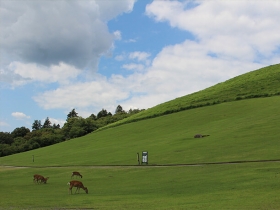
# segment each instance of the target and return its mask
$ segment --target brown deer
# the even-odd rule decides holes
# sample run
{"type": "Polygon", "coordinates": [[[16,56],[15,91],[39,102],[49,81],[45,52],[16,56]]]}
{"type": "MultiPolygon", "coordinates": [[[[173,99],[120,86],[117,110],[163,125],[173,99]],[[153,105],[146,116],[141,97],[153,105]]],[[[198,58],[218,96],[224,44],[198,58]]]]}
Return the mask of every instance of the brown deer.
{"type": "Polygon", "coordinates": [[[71,195],[72,193],[72,188],[75,187],[77,188],[75,192],[76,194],[77,190],[79,194],[80,188],[82,188],[88,195],[88,189],[85,187],[84,187],[83,183],[79,181],[74,180],[69,182],[66,184],[70,185],[69,190],[69,195],[71,190],[71,195]]]}
{"type": "Polygon", "coordinates": [[[38,183],[42,183],[46,184],[46,183],[49,178],[50,177],[46,177],[46,178],[41,175],[37,174],[35,174],[34,177],[33,182],[35,182],[36,181],[38,185],[38,183]]]}
{"type": "Polygon", "coordinates": [[[193,137],[196,138],[201,138],[206,137],[211,135],[207,135],[197,134],[193,137]]]}
{"type": "Polygon", "coordinates": [[[74,176],[80,176],[82,179],[82,175],[78,172],[74,171],[76,172],[72,172],[72,174],[71,178],[74,176]]]}

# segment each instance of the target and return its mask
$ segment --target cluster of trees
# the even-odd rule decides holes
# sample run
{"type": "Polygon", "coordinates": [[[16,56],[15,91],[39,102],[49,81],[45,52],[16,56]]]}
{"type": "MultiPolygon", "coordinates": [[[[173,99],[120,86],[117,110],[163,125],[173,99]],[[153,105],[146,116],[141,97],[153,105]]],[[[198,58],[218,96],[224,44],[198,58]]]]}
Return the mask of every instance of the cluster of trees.
{"type": "Polygon", "coordinates": [[[29,128],[23,127],[14,129],[11,133],[7,132],[0,132],[0,157],[43,147],[58,143],[66,140],[82,136],[92,132],[97,129],[109,124],[120,120],[142,111],[138,109],[130,109],[128,112],[124,111],[122,107],[118,104],[114,115],[106,111],[108,110],[102,109],[97,115],[91,114],[89,117],[85,118],[80,117],[74,108],[67,116],[66,122],[61,129],[59,124],[52,124],[48,117],[46,118],[44,123],[42,124],[40,120],[35,120],[32,126],[32,132],[29,128]]]}

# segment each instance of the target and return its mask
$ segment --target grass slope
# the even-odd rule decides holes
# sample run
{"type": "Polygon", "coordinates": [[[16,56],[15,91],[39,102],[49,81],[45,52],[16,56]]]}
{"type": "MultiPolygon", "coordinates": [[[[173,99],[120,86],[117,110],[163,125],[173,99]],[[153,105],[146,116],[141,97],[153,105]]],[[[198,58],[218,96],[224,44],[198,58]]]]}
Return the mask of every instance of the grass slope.
{"type": "Polygon", "coordinates": [[[260,98],[230,102],[188,110],[142,121],[127,124],[98,132],[95,132],[86,136],[64,142],[51,146],[0,158],[0,165],[34,166],[105,165],[137,165],[136,153],[147,150],[149,153],[149,165],[195,163],[216,162],[250,160],[256,160],[279,159],[280,133],[279,134],[280,114],[280,96],[274,97],[260,98]],[[209,134],[209,137],[194,140],[193,136],[198,133],[209,134]],[[31,162],[33,154],[35,158],[35,162],[31,162]]]}
{"type": "MultiPolygon", "coordinates": [[[[279,152],[280,96],[234,101],[234,96],[229,102],[187,110],[123,125],[93,133],[86,136],[36,150],[0,158],[0,194],[1,200],[0,209],[141,209],[280,209],[280,175],[279,162],[261,162],[237,164],[204,164],[193,166],[149,167],[153,165],[220,162],[235,161],[246,161],[280,159],[279,152]],[[83,174],[82,181],[89,190],[89,194],[85,194],[82,189],[80,194],[68,195],[68,187],[66,183],[70,180],[71,172],[77,170],[83,174]],[[137,166],[136,152],[149,151],[149,166],[137,166]],[[35,173],[51,177],[46,185],[33,184],[32,180],[35,173]],[[197,133],[210,134],[209,137],[198,139],[192,137],[197,133]],[[29,166],[25,168],[11,168],[4,165],[23,166],[29,166]],[[95,167],[99,165],[107,165],[107,167],[95,167]],[[128,167],[116,165],[136,165],[128,167]],[[34,155],[35,161],[31,161],[34,155]]],[[[264,79],[263,83],[267,83],[266,88],[259,90],[256,94],[266,93],[272,96],[278,94],[279,86],[275,77],[269,79],[273,72],[267,73],[267,80],[261,73],[256,75],[264,79]]],[[[154,108],[153,114],[162,113],[170,106],[171,111],[175,107],[177,102],[183,102],[178,107],[185,105],[189,99],[183,97],[154,108]]],[[[201,91],[197,96],[193,96],[198,104],[210,103],[218,99],[213,98],[208,100],[206,92],[201,91]]],[[[248,91],[260,87],[254,83],[235,96],[249,98],[255,94],[248,91]]],[[[266,69],[276,68],[275,72],[279,72],[279,64],[266,69]]],[[[232,96],[234,91],[226,93],[224,97],[232,96]]],[[[219,100],[227,101],[220,96],[216,90],[219,100]]],[[[246,84],[241,82],[235,89],[241,88],[240,84],[246,84]]],[[[236,85],[236,80],[231,86],[236,85]]],[[[211,93],[211,89],[205,90],[211,93]]]]}
{"type": "Polygon", "coordinates": [[[181,111],[184,110],[226,102],[245,99],[252,98],[263,97],[267,97],[276,95],[280,95],[280,64],[276,64],[253,71],[233,78],[226,81],[200,91],[163,103],[151,108],[125,119],[109,125],[100,129],[105,129],[108,127],[116,126],[122,124],[163,115],[181,111]]]}

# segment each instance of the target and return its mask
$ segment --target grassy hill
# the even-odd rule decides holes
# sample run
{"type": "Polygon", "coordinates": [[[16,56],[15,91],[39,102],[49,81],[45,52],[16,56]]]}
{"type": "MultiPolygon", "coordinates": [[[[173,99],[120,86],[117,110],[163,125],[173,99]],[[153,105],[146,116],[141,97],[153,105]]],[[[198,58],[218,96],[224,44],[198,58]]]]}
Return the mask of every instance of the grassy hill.
{"type": "Polygon", "coordinates": [[[243,100],[230,102],[188,110],[159,117],[126,124],[98,132],[79,138],[36,150],[0,158],[0,184],[3,190],[0,191],[1,200],[0,209],[126,209],[254,209],[280,209],[280,203],[280,174],[279,162],[254,162],[243,164],[202,164],[209,163],[268,160],[279,159],[280,137],[279,129],[280,119],[280,96],[243,100]],[[71,171],[80,171],[83,176],[81,180],[89,190],[89,194],[85,194],[82,189],[80,194],[68,195],[68,188],[66,184],[70,179],[71,171]],[[149,151],[149,165],[137,166],[136,152],[149,151]],[[35,173],[50,177],[46,185],[33,184],[32,180],[35,173]],[[195,133],[211,134],[209,137],[198,139],[192,138],[195,133]],[[188,164],[200,163],[195,166],[174,166],[174,164],[188,164]],[[24,168],[4,167],[2,165],[25,166],[24,168]],[[151,167],[153,165],[166,165],[167,163],[173,166],[151,167]],[[34,154],[35,161],[31,162],[34,154]],[[119,165],[131,165],[126,167],[119,165]],[[102,167],[97,165],[107,165],[102,167]]]}
{"type": "Polygon", "coordinates": [[[127,123],[51,146],[31,151],[0,158],[0,184],[3,190],[0,191],[1,202],[0,209],[81,209],[85,208],[102,209],[280,209],[280,183],[279,178],[280,170],[278,162],[267,162],[271,160],[279,160],[280,136],[279,130],[280,120],[280,100],[279,65],[274,65],[232,79],[196,93],[164,103],[139,114],[137,118],[132,119],[127,123]],[[89,194],[82,193],[75,195],[68,195],[68,188],[66,184],[70,179],[71,171],[80,171],[83,175],[82,181],[89,190],[89,194]],[[46,185],[33,184],[32,180],[35,173],[51,177],[46,185]],[[138,166],[136,154],[148,150],[148,165],[138,166]],[[211,135],[200,139],[192,137],[198,133],[211,135]],[[248,163],[240,164],[218,164],[228,162],[244,162],[248,163]],[[176,164],[192,164],[192,166],[176,166],[176,164]],[[20,168],[4,166],[25,166],[20,168]],[[257,98],[257,96],[272,96],[257,98]]]}
{"type": "Polygon", "coordinates": [[[0,164],[5,165],[34,166],[94,165],[136,165],[136,154],[144,150],[148,150],[150,154],[149,163],[157,165],[166,164],[199,163],[207,162],[267,159],[275,159],[279,158],[277,151],[278,140],[280,136],[278,132],[280,109],[280,64],[277,64],[239,76],[201,91],[164,103],[133,116],[128,121],[148,118],[136,123],[127,124],[93,133],[89,135],[44,148],[1,158],[0,164]],[[209,134],[208,138],[196,139],[192,138],[196,133],[209,134]],[[253,98],[257,96],[273,96],[275,97],[253,98]],[[237,97],[246,98],[251,100],[237,100],[237,97]],[[167,109],[172,114],[165,115],[167,109]],[[36,162],[30,162],[34,156],[36,162]],[[201,108],[190,109],[190,106],[201,108]],[[152,118],[157,115],[161,117],[152,118]],[[179,109],[184,111],[178,112],[179,109]],[[216,104],[211,106],[208,104],[216,104]]]}
{"type": "Polygon", "coordinates": [[[200,91],[166,102],[146,110],[131,117],[107,126],[101,129],[135,121],[159,116],[172,113],[199,107],[206,106],[232,101],[252,98],[265,97],[280,95],[280,64],[276,64],[253,71],[247,73],[233,78],[200,91]]]}
{"type": "Polygon", "coordinates": [[[280,158],[279,154],[280,138],[279,128],[280,120],[280,96],[274,97],[270,97],[236,101],[230,102],[183,111],[172,114],[131,123],[93,133],[88,135],[51,146],[27,152],[0,158],[0,164],[5,165],[33,166],[106,165],[137,165],[136,153],[147,150],[149,153],[149,165],[218,162],[250,160],[276,159],[280,158]],[[194,140],[193,136],[198,133],[209,134],[209,137],[194,140]],[[35,158],[35,163],[31,162],[33,154],[35,158]]]}

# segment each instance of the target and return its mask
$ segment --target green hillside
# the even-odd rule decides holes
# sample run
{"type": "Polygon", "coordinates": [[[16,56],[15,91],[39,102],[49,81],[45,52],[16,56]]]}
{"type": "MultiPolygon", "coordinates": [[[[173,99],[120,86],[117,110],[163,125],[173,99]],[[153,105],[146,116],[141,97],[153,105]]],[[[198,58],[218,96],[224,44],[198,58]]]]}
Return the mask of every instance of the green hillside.
{"type": "Polygon", "coordinates": [[[253,71],[247,73],[233,78],[203,90],[160,104],[135,115],[131,117],[107,126],[110,127],[125,123],[131,122],[163,115],[194,108],[211,105],[232,101],[246,99],[250,98],[267,97],[271,96],[280,95],[280,64],[276,64],[253,71]]]}
{"type": "Polygon", "coordinates": [[[259,98],[230,102],[188,110],[159,117],[126,124],[90,134],[81,138],[74,139],[48,147],[0,158],[0,184],[3,190],[0,191],[1,202],[0,209],[100,209],[104,210],[117,209],[220,209],[280,209],[280,199],[279,162],[269,162],[269,160],[279,160],[280,136],[279,130],[280,118],[280,96],[273,97],[259,98]],[[80,171],[83,175],[82,181],[89,190],[89,194],[85,194],[81,189],[81,194],[68,195],[68,183],[72,171],[80,171]],[[136,152],[148,151],[148,165],[138,166],[136,152]],[[33,175],[38,173],[50,177],[46,185],[32,183],[33,175]],[[197,133],[210,134],[210,136],[198,139],[192,137],[197,133]],[[219,164],[229,162],[243,162],[252,161],[245,164],[219,164]],[[25,166],[24,168],[5,167],[2,165],[25,166]],[[176,166],[176,164],[198,164],[191,166],[176,166]],[[34,154],[34,162],[31,160],[34,154]],[[151,167],[160,165],[162,167],[151,167]]]}
{"type": "Polygon", "coordinates": [[[172,164],[246,160],[265,159],[279,159],[276,149],[280,135],[278,131],[280,108],[280,64],[277,64],[239,76],[196,93],[189,95],[164,103],[128,118],[130,122],[136,119],[149,118],[149,119],[104,130],[48,147],[14,155],[0,158],[0,164],[7,165],[51,166],[70,165],[136,165],[136,154],[147,149],[151,155],[149,164],[172,164]],[[192,138],[196,133],[209,134],[208,138],[196,139],[192,138]],[[275,97],[254,98],[261,96],[273,96],[275,97]],[[35,157],[35,162],[30,162],[31,157],[35,157]],[[161,115],[168,112],[173,113],[168,115],[161,115]],[[201,107],[194,109],[188,109],[191,107],[201,107]],[[236,100],[245,98],[251,100],[236,100]],[[270,151],[265,154],[264,150],[270,151]],[[161,117],[152,118],[157,115],[161,117]]]}
{"type": "Polygon", "coordinates": [[[94,132],[88,135],[51,146],[27,152],[4,157],[0,158],[0,165],[36,166],[101,165],[137,165],[136,154],[146,150],[149,152],[149,165],[221,162],[247,160],[257,160],[280,159],[279,153],[280,139],[279,127],[280,121],[280,96],[269,97],[236,101],[218,104],[214,106],[207,106],[195,109],[191,109],[155,118],[148,119],[115,127],[98,132],[94,132]],[[192,138],[196,133],[209,134],[209,137],[198,139],[192,138]],[[31,162],[33,154],[35,158],[35,163],[31,162]]]}
{"type": "Polygon", "coordinates": [[[127,123],[95,132],[88,135],[39,149],[0,158],[0,184],[2,189],[0,193],[1,200],[0,209],[103,209],[208,209],[280,209],[280,174],[279,161],[280,135],[279,131],[280,119],[280,101],[279,64],[254,71],[204,90],[157,106],[142,113],[127,123]],[[67,183],[71,178],[72,171],[80,171],[83,175],[83,179],[79,178],[89,190],[89,194],[85,194],[83,190],[78,194],[69,195],[67,183]],[[50,177],[47,184],[33,184],[33,175],[38,173],[50,177]],[[148,150],[148,165],[138,165],[136,154],[148,150]],[[198,133],[211,135],[203,138],[193,138],[198,133]]]}

